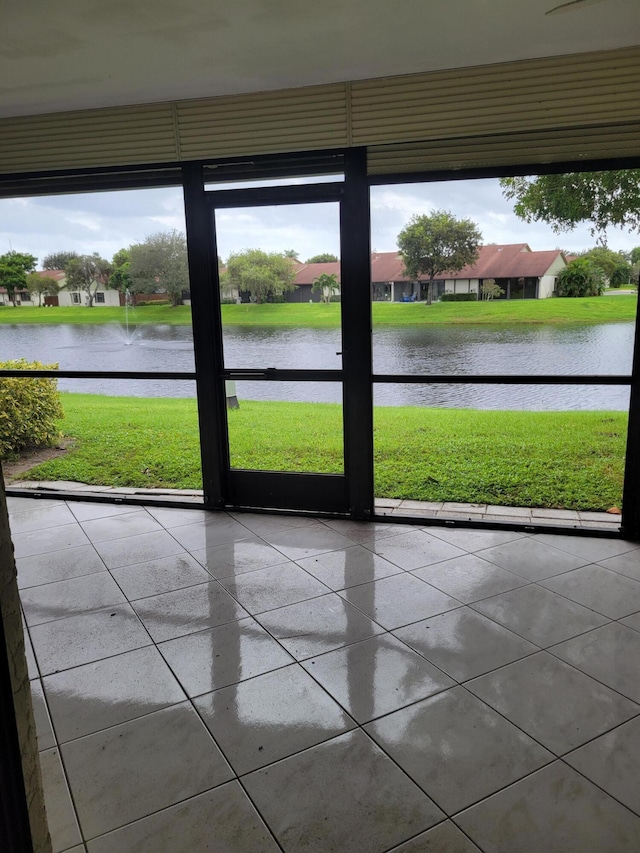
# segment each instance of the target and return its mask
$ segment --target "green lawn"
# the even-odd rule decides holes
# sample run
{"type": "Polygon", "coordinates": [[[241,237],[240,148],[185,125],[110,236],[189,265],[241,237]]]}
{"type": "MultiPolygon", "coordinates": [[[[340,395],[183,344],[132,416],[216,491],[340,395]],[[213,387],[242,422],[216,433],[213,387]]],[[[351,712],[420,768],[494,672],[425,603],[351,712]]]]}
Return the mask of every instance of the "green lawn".
{"type": "MultiPolygon", "coordinates": [[[[375,326],[408,326],[462,324],[581,324],[634,320],[636,315],[637,295],[629,295],[572,299],[521,300],[472,303],[436,303],[430,306],[423,303],[373,303],[373,321],[375,326]]],[[[247,304],[222,306],[223,322],[229,325],[299,327],[338,327],[340,318],[340,306],[336,303],[326,304],[292,303],[288,304],[247,304]]],[[[82,324],[125,323],[125,308],[106,307],[34,308],[26,307],[0,307],[0,323],[63,323],[82,324]]],[[[190,307],[144,306],[129,311],[129,322],[133,325],[155,324],[188,325],[191,321],[190,307]]]]}
{"type": "MultiPolygon", "coordinates": [[[[504,412],[406,407],[378,407],[375,413],[376,497],[441,500],[603,511],[621,503],[627,415],[619,412],[504,412]]],[[[111,486],[201,488],[196,403],[194,399],[122,398],[62,393],[65,419],[60,425],[74,446],[66,455],[33,468],[24,476],[29,479],[67,480],[111,486]]],[[[329,472],[342,471],[341,408],[334,404],[242,402],[239,410],[228,413],[233,466],[329,472]]]]}
{"type": "MultiPolygon", "coordinates": [[[[98,325],[108,323],[116,323],[124,325],[126,317],[124,307],[101,306],[89,308],[80,306],[76,307],[14,307],[0,306],[0,324],[51,324],[98,325]]],[[[144,306],[128,310],[129,320],[131,325],[152,324],[187,325],[191,324],[191,311],[189,306],[180,306],[173,308],[167,305],[144,306]]]]}

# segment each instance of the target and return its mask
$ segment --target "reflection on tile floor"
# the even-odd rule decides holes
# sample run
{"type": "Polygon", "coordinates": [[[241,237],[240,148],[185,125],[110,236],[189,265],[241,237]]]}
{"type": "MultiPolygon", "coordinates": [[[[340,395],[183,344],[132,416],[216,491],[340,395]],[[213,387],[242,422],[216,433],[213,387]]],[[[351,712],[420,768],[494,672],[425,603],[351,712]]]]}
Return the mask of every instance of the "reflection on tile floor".
{"type": "Polygon", "coordinates": [[[9,498],[46,798],[55,850],[94,853],[271,853],[387,853],[513,853],[626,853],[640,849],[640,545],[617,540],[427,528],[262,516],[9,498]]]}

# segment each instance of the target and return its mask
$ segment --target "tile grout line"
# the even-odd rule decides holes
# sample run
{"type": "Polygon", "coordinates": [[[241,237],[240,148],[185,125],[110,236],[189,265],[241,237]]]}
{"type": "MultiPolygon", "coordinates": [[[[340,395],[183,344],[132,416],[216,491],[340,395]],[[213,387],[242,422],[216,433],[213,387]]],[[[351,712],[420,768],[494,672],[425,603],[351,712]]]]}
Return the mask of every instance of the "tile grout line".
{"type": "MultiPolygon", "coordinates": [[[[634,716],[625,720],[620,723],[618,723],[610,729],[596,735],[592,738],[587,741],[583,744],[581,744],[573,749],[568,753],[564,753],[559,756],[555,756],[551,761],[546,764],[541,768],[537,768],[537,770],[532,771],[514,782],[504,786],[486,797],[484,797],[469,806],[465,806],[461,811],[465,810],[474,806],[488,798],[493,796],[506,788],[510,787],[513,785],[517,784],[521,781],[534,773],[551,765],[556,761],[562,761],[565,765],[570,767],[567,762],[563,760],[566,756],[585,746],[595,740],[614,730],[636,718],[639,715],[634,715],[634,716]]],[[[597,614],[599,615],[603,615],[607,621],[604,626],[596,626],[595,628],[591,628],[581,633],[557,642],[551,645],[552,646],[542,647],[538,646],[538,651],[533,651],[523,657],[516,660],[495,668],[472,678],[479,678],[483,676],[500,670],[507,666],[511,665],[529,657],[539,653],[539,651],[546,651],[550,654],[557,660],[563,660],[556,655],[550,650],[555,646],[568,641],[592,632],[597,631],[600,627],[604,627],[609,624],[618,623],[620,620],[615,620],[608,617],[604,616],[604,614],[597,614]]],[[[401,770],[403,774],[409,778],[431,801],[432,799],[430,796],[421,786],[416,783],[413,779],[381,746],[364,730],[364,726],[383,718],[395,712],[396,711],[391,711],[387,713],[366,722],[367,723],[360,724],[354,721],[355,725],[354,729],[347,730],[352,731],[360,730],[375,744],[377,748],[381,749],[382,753],[396,766],[401,770]]],[[[467,690],[467,692],[477,700],[481,702],[491,709],[495,713],[496,713],[517,729],[522,732],[529,738],[538,744],[540,742],[538,741],[510,720],[494,708],[483,700],[478,697],[465,687],[465,682],[458,682],[457,679],[453,679],[457,686],[459,686],[463,689],[467,690]]],[[[340,707],[342,707],[341,703],[331,694],[327,688],[326,688],[319,682],[315,678],[312,673],[307,671],[302,664],[302,660],[308,660],[311,658],[303,658],[299,660],[297,658],[293,658],[290,664],[286,664],[285,666],[290,666],[296,663],[300,669],[307,674],[310,675],[314,682],[320,686],[320,687],[331,699],[334,702],[340,707]]],[[[262,625],[257,617],[264,613],[271,613],[278,610],[291,605],[281,605],[277,607],[267,611],[261,611],[257,614],[249,613],[249,617],[253,619],[271,638],[277,642],[279,646],[285,650],[289,655],[290,653],[282,644],[264,625],[262,625]]],[[[153,645],[156,650],[161,654],[160,650],[158,646],[161,641],[155,641],[150,635],[144,623],[133,606],[131,601],[117,581],[111,574],[112,569],[109,569],[105,566],[106,571],[108,571],[110,575],[122,591],[125,596],[126,602],[136,614],[139,620],[145,629],[146,633],[149,634],[151,640],[150,645],[153,645]]],[[[372,621],[374,625],[377,624],[371,617],[355,605],[350,602],[341,595],[339,595],[339,591],[327,587],[327,593],[324,593],[318,596],[314,596],[308,599],[303,599],[299,602],[295,602],[292,604],[301,604],[307,601],[312,601],[316,598],[324,597],[326,595],[330,593],[337,595],[344,601],[354,607],[360,612],[364,614],[366,617],[372,621]]],[[[334,739],[334,738],[343,736],[346,732],[340,733],[342,734],[332,736],[332,737],[311,746],[290,754],[281,759],[277,759],[277,760],[265,766],[265,768],[257,768],[260,769],[264,769],[271,766],[276,763],[287,760],[287,759],[305,752],[316,747],[328,742],[329,741],[334,739]]],[[[411,651],[418,654],[426,660],[433,666],[435,666],[438,670],[440,668],[427,658],[419,652],[411,647],[409,644],[399,638],[395,637],[393,631],[405,626],[404,625],[397,628],[391,629],[387,629],[380,625],[383,629],[381,634],[372,635],[372,637],[383,637],[385,634],[393,636],[397,640],[404,643],[411,651]]],[[[75,807],[75,803],[72,796],[68,782],[66,771],[66,768],[63,763],[62,754],[55,730],[52,723],[52,729],[54,732],[54,739],[56,743],[56,747],[58,751],[63,768],[63,772],[65,773],[65,781],[69,790],[70,795],[72,799],[72,803],[74,807],[74,811],[79,827],[80,825],[79,819],[75,807]]],[[[242,784],[241,779],[233,770],[233,767],[231,767],[232,772],[234,772],[234,777],[240,784],[245,794],[251,803],[253,807],[260,816],[261,820],[263,821],[269,832],[273,835],[273,833],[266,820],[262,816],[260,812],[257,808],[253,802],[242,784]]],[[[528,585],[535,584],[546,590],[548,592],[552,592],[556,595],[575,604],[579,604],[579,602],[574,602],[566,596],[564,596],[560,593],[556,593],[556,592],[552,590],[548,590],[544,587],[537,581],[529,581],[525,578],[512,572],[515,576],[520,578],[528,582],[515,589],[523,588],[528,585]]],[[[371,637],[367,637],[359,640],[353,641],[353,643],[348,643],[346,646],[344,645],[339,646],[335,649],[330,649],[326,651],[322,652],[317,655],[313,655],[310,657],[319,657],[339,650],[356,644],[371,639],[371,637]]],[[[593,677],[582,671],[579,667],[567,662],[568,661],[562,661],[565,663],[568,663],[568,665],[588,678],[592,678],[595,682],[601,684],[608,689],[612,690],[627,699],[629,698],[620,693],[616,690],[604,684],[597,679],[593,677]]],[[[224,752],[217,743],[217,742],[200,716],[195,706],[193,700],[198,697],[191,697],[187,696],[187,700],[191,705],[194,709],[205,728],[212,738],[214,742],[218,747],[223,756],[224,752]]],[[[48,709],[48,706],[44,689],[44,685],[42,679],[46,676],[42,676],[40,665],[36,655],[36,666],[39,674],[39,678],[43,686],[43,695],[45,695],[45,704],[48,709]]],[[[484,614],[479,614],[481,615],[498,625],[504,629],[509,631],[516,636],[521,636],[514,631],[498,622],[497,622],[484,614]]],[[[185,693],[184,689],[180,680],[175,673],[172,668],[168,663],[163,656],[163,659],[174,677],[181,688],[185,693]]],[[[234,600],[238,601],[233,594],[229,592],[220,581],[220,579],[211,576],[213,580],[217,581],[217,582],[234,600]]],[[[453,608],[453,610],[457,610],[463,607],[467,607],[477,613],[479,611],[475,611],[471,605],[478,602],[473,602],[470,604],[465,604],[464,602],[460,602],[460,607],[453,608]]],[[[421,702],[430,697],[423,697],[423,698],[395,710],[401,710],[405,708],[410,707],[421,702]]],[[[406,573],[411,573],[419,569],[412,570],[408,570],[398,567],[400,571],[396,574],[390,577],[401,577],[401,572],[406,573]]],[[[375,554],[376,552],[370,547],[366,545],[363,545],[363,543],[351,540],[353,545],[360,545],[366,548],[370,551],[375,554]]],[[[272,547],[275,547],[265,540],[261,535],[251,531],[252,536],[256,536],[263,542],[272,547]]],[[[296,566],[306,572],[305,573],[322,583],[324,582],[321,581],[309,572],[308,572],[301,566],[296,566]]],[[[429,694],[432,696],[438,695],[443,692],[450,689],[454,689],[453,685],[452,687],[446,688],[433,694],[429,694]]],[[[116,655],[111,655],[106,658],[102,658],[98,660],[108,659],[112,657],[117,657],[121,654],[125,654],[127,652],[123,652],[116,655]]],[[[212,629],[206,628],[201,631],[196,632],[192,632],[192,634],[182,635],[185,636],[190,636],[194,633],[201,633],[212,629]]],[[[295,561],[285,555],[284,557],[287,562],[292,562],[297,565],[295,561]]],[[[416,579],[421,580],[429,586],[434,586],[420,577],[416,579]]],[[[332,551],[343,550],[339,548],[337,548],[321,553],[331,553],[332,551]]],[[[416,624],[416,622],[425,621],[424,619],[420,619],[414,622],[407,623],[407,625],[416,624]]],[[[542,744],[539,744],[544,748],[553,755],[553,751],[549,749],[542,744]]],[[[616,798],[609,794],[601,788],[599,790],[603,790],[605,794],[615,800],[616,798]]],[[[432,616],[426,617],[426,619],[430,619],[442,614],[435,614],[432,616]]],[[[421,568],[427,568],[438,565],[437,563],[424,567],[418,567],[421,568]]],[[[276,843],[281,850],[282,847],[274,836],[276,843]]],[[[556,577],[560,575],[565,574],[566,572],[562,572],[557,575],[549,576],[552,577],[556,577]]],[[[258,676],[252,676],[252,678],[258,677],[268,673],[259,673],[258,676]]],[[[25,629],[30,635],[29,628],[25,623],[25,629]]],[[[344,709],[345,712],[350,719],[352,718],[346,709],[344,709]]],[[[376,579],[372,581],[366,581],[363,583],[375,583],[376,579]]],[[[633,810],[625,806],[625,808],[634,814],[633,810]]],[[[101,608],[96,608],[99,610],[105,609],[109,609],[108,605],[107,607],[101,608]]],[[[161,526],[165,531],[170,533],[162,524],[161,526]]],[[[585,776],[584,778],[588,780],[591,784],[595,784],[585,776]]],[[[207,568],[203,566],[204,570],[211,574],[207,568]]],[[[469,554],[475,555],[476,552],[466,552],[469,554]]],[[[597,611],[594,611],[590,608],[586,608],[592,612],[597,613],[597,611]]],[[[240,683],[251,679],[242,679],[240,683]]],[[[616,574],[622,574],[614,571],[615,570],[608,570],[612,571],[616,574]]],[[[428,827],[430,829],[440,824],[434,824],[433,827],[428,827]]],[[[84,834],[81,829],[81,834],[84,840],[84,834]]],[[[566,571],[568,572],[576,570],[574,569],[570,569],[566,571]]],[[[487,598],[492,598],[496,596],[487,596],[487,598]]],[[[190,553],[187,549],[183,549],[187,552],[185,553],[190,553]]],[[[241,620],[235,619],[237,620],[230,620],[236,622],[241,620]]],[[[442,613],[453,612],[451,611],[445,611],[442,613]]],[[[82,529],[80,521],[76,523],[78,523],[82,529]]],[[[487,600],[485,599],[479,599],[477,601],[487,600]]],[[[625,616],[618,618],[622,619],[627,617],[625,616]]],[[[67,669],[73,669],[76,667],[70,667],[67,669]]],[[[276,670],[270,670],[269,672],[278,671],[276,670]]],[[[166,809],[161,809],[157,811],[163,811],[166,809]]],[[[461,812],[456,812],[452,814],[458,814],[461,812]]],[[[466,681],[474,680],[472,679],[467,679],[466,681]]],[[[214,786],[214,788],[221,787],[219,786],[214,786]]],[[[77,666],[81,666],[85,664],[80,664],[77,666]]],[[[225,755],[225,759],[228,763],[228,761],[225,755]]],[[[256,770],[248,772],[257,772],[256,770]]],[[[93,546],[93,542],[89,543],[93,546]]],[[[445,676],[449,674],[445,672],[445,676]]],[[[638,713],[640,715],[640,707],[638,713]]],[[[241,774],[244,776],[249,774],[241,774]]],[[[437,589],[437,586],[432,588],[437,589]]],[[[241,602],[237,602],[241,605],[242,606],[241,602]]],[[[633,580],[632,577],[628,579],[633,580]]],[[[359,583],[356,587],[361,585],[359,583]]],[[[583,607],[585,605],[578,605],[583,607]]],[[[190,797],[185,799],[192,799],[190,797]]],[[[401,844],[405,843],[403,840],[401,844]]],[[[62,550],[68,550],[66,549],[59,549],[62,550]]],[[[444,561],[437,561],[440,562],[446,562],[444,561]]],[[[177,804],[173,803],[172,806],[177,804]]],[[[324,525],[328,527],[330,525],[324,525]]],[[[32,556],[38,556],[37,554],[32,556]]],[[[497,568],[503,568],[502,566],[497,568]]],[[[583,568],[582,566],[577,568],[583,568]]],[[[195,583],[194,586],[198,586],[195,583]]],[[[342,592],[346,592],[343,589],[342,592]]],[[[94,610],[89,612],[95,612],[94,610]]],[[[53,621],[59,621],[58,619],[53,621]]],[[[219,627],[218,625],[213,627],[219,627]]],[[[229,684],[224,686],[230,686],[229,684]]],[[[207,691],[208,693],[213,691],[207,691]]],[[[639,703],[633,703],[637,705],[639,703]]],[[[146,716],[145,714],[140,716],[146,716]]],[[[139,719],[138,717],[133,719],[139,719]]],[[[110,726],[106,728],[112,728],[110,726]]],[[[225,782],[220,784],[226,784],[225,782]]],[[[213,790],[212,788],[207,790],[213,790]]],[[[198,794],[193,796],[199,796],[198,794]]],[[[170,806],[164,808],[170,808],[170,806]]],[[[389,538],[394,538],[392,537],[386,537],[389,538]]],[[[626,578],[627,576],[622,575],[626,578]]],[[[206,695],[204,694],[198,694],[201,695],[206,695]]],[[[177,703],[171,703],[174,704],[179,704],[177,703]]],[[[600,786],[595,785],[599,788],[600,786]]],[[[333,532],[338,532],[337,530],[333,532]]],[[[125,536],[121,538],[126,538],[125,536]]],[[[557,550],[562,550],[561,548],[557,550]]],[[[138,565],[137,563],[133,565],[138,565]]],[[[591,565],[590,563],[586,565],[591,565]]],[[[270,568],[269,566],[265,568],[270,568]]],[[[85,575],[81,577],[86,577],[85,575]]],[[[545,578],[541,580],[546,580],[545,578]]],[[[46,622],[42,624],[47,624],[46,622]]],[[[221,624],[226,624],[225,622],[221,624]]],[[[526,637],[522,639],[527,639],[526,637]]],[[[534,643],[533,645],[538,645],[534,643]]],[[[61,671],[66,671],[65,669],[61,671]]],[[[439,670],[443,672],[444,670],[439,670]]],[[[154,713],[153,711],[149,713],[154,713]]],[[[579,775],[584,775],[583,773],[579,775]]],[[[444,809],[441,810],[444,812],[444,809]]],[[[423,830],[423,832],[427,830],[423,830]]],[[[334,528],[328,528],[333,529],[334,528]]],[[[607,567],[601,567],[606,568],[607,567]]],[[[508,570],[502,569],[508,571],[508,570]]],[[[251,574],[250,573],[245,574],[251,574]]],[[[497,594],[500,595],[500,593],[497,594]]],[[[448,817],[451,818],[451,816],[448,817]]],[[[145,819],[141,818],[139,819],[145,819]]],[[[149,816],[144,816],[145,817],[149,816]]]]}

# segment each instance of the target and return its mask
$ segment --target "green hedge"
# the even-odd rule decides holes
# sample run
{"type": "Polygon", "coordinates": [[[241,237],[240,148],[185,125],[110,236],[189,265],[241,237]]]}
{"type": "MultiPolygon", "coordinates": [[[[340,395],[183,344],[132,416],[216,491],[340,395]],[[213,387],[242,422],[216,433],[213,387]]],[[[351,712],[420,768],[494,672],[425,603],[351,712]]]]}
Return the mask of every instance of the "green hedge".
{"type": "Polygon", "coordinates": [[[464,302],[477,301],[477,294],[474,292],[470,293],[445,293],[440,297],[440,301],[445,302],[464,302]]]}
{"type": "MultiPolygon", "coordinates": [[[[64,416],[60,402],[56,379],[49,378],[17,377],[0,377],[0,458],[5,458],[11,454],[30,447],[51,446],[60,436],[56,421],[64,416]]],[[[28,370],[57,369],[58,364],[45,364],[38,362],[30,362],[24,359],[0,362],[0,369],[9,370],[28,370]]]]}

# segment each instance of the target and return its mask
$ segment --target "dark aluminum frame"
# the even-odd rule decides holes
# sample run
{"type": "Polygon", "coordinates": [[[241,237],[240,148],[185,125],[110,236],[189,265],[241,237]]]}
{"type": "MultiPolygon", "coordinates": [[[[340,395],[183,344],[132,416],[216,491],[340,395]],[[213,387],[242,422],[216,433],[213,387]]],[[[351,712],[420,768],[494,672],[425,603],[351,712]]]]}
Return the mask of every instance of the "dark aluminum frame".
{"type": "Polygon", "coordinates": [[[216,440],[202,445],[203,478],[214,485],[214,504],[347,514],[358,519],[373,516],[373,441],[370,277],[369,194],[366,170],[366,151],[353,149],[341,153],[338,162],[329,160],[327,169],[344,171],[344,181],[288,186],[243,188],[227,190],[206,189],[205,166],[191,165],[185,183],[185,198],[190,267],[192,274],[192,300],[197,369],[203,392],[216,419],[216,440]],[[341,298],[342,326],[350,331],[342,340],[343,369],[337,370],[228,369],[224,366],[214,211],[218,209],[325,202],[339,204],[342,279],[350,281],[341,298]],[[342,383],[344,474],[311,474],[237,470],[230,467],[227,426],[224,408],[224,381],[248,378],[259,381],[334,382],[342,383]],[[195,322],[207,330],[204,335],[197,335],[195,322]]]}
{"type": "MultiPolygon", "coordinates": [[[[631,158],[396,174],[368,175],[366,148],[184,162],[46,172],[0,176],[0,196],[16,196],[183,185],[193,308],[195,373],[167,373],[90,371],[0,371],[0,375],[31,375],[74,378],[185,379],[197,382],[204,507],[284,508],[303,511],[309,488],[320,488],[316,511],[362,519],[373,518],[373,384],[390,383],[628,385],[631,390],[621,535],[640,540],[640,452],[634,439],[640,432],[640,327],[636,320],[633,366],[630,376],[489,375],[471,376],[372,374],[371,302],[361,296],[370,292],[369,260],[370,256],[369,193],[370,186],[574,171],[591,171],[638,166],[631,158]],[[336,200],[334,192],[341,196],[342,275],[352,283],[342,298],[343,332],[348,342],[342,371],[229,371],[223,369],[219,293],[214,281],[217,273],[215,238],[211,240],[211,198],[217,205],[238,206],[242,196],[248,204],[288,203],[336,200]],[[247,377],[260,380],[344,382],[345,488],[338,506],[334,484],[323,495],[319,477],[327,483],[338,475],[281,474],[278,489],[265,488],[264,472],[229,472],[224,389],[224,379],[247,377]],[[212,191],[205,187],[208,182],[329,174],[344,172],[344,182],[212,191]]],[[[142,503],[151,498],[64,493],[58,495],[67,499],[102,500],[142,503]]],[[[513,525],[520,528],[594,535],[612,535],[607,531],[513,525]]],[[[478,522],[435,520],[432,523],[477,526],[478,522]]],[[[168,506],[176,503],[169,498],[154,501],[168,506]]],[[[24,495],[23,491],[12,489],[7,494],[24,495]]]]}

